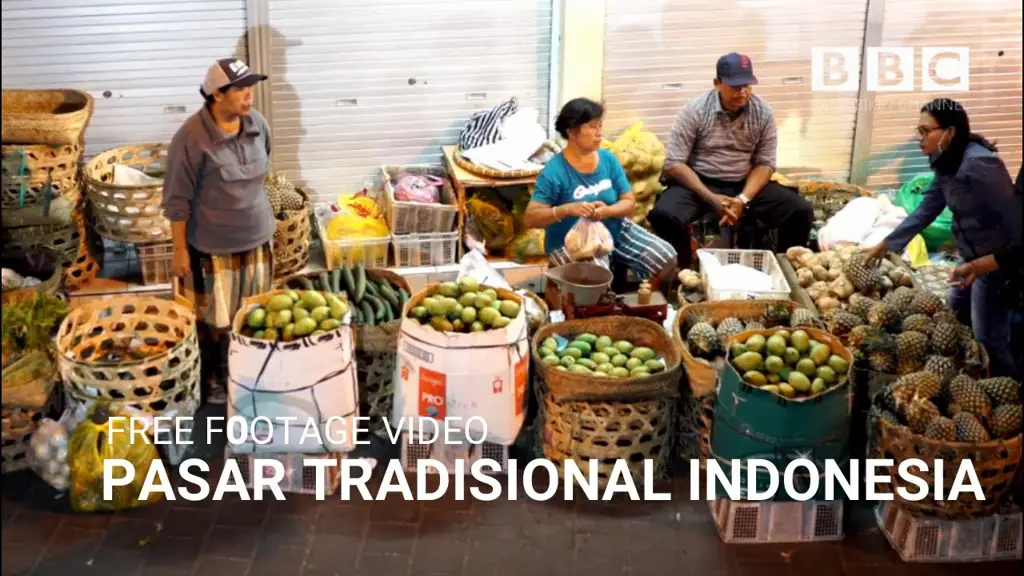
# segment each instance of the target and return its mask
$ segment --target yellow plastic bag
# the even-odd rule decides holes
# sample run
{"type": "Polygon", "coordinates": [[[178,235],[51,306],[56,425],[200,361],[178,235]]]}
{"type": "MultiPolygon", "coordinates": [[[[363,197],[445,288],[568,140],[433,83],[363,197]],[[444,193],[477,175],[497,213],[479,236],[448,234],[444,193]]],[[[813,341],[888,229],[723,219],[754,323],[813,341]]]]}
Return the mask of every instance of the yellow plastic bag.
{"type": "Polygon", "coordinates": [[[505,253],[506,257],[518,263],[524,263],[532,259],[546,256],[545,255],[544,243],[545,239],[545,231],[542,229],[530,229],[519,234],[512,239],[505,248],[505,253]]]}
{"type": "Polygon", "coordinates": [[[112,432],[110,424],[111,418],[124,415],[109,410],[107,406],[97,406],[88,417],[75,428],[69,439],[67,456],[71,474],[70,503],[73,511],[80,512],[116,511],[140,507],[163,499],[163,492],[152,492],[146,500],[140,500],[139,496],[152,462],[160,459],[155,444],[138,436],[132,438],[127,418],[118,421],[112,432]],[[111,501],[104,500],[104,461],[108,459],[123,459],[131,462],[135,470],[134,480],[129,485],[113,487],[111,501]]]}
{"type": "Polygon", "coordinates": [[[515,220],[512,212],[505,209],[503,201],[489,190],[484,190],[475,194],[467,203],[467,211],[472,221],[473,227],[482,237],[481,239],[488,250],[501,250],[511,241],[515,234],[515,220]]]}
{"type": "Polygon", "coordinates": [[[922,236],[918,233],[906,247],[905,252],[910,257],[910,265],[913,269],[917,269],[931,265],[926,242],[922,236]]]}
{"type": "Polygon", "coordinates": [[[347,214],[364,218],[379,219],[383,217],[379,206],[375,200],[362,193],[356,194],[347,194],[339,195],[336,202],[340,214],[347,214]]]}
{"type": "Polygon", "coordinates": [[[368,238],[374,239],[388,236],[389,230],[385,221],[379,218],[363,217],[344,213],[340,213],[329,222],[326,232],[327,238],[332,241],[368,238]]]}

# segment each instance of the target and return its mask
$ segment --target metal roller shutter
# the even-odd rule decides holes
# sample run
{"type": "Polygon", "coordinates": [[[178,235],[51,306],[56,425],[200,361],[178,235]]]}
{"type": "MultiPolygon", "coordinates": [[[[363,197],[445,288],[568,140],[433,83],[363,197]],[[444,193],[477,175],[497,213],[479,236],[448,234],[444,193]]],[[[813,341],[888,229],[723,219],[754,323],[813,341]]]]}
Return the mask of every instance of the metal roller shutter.
{"type": "Polygon", "coordinates": [[[216,59],[231,56],[246,57],[246,0],[4,0],[2,4],[2,88],[74,88],[90,92],[96,100],[95,114],[85,136],[88,155],[133,142],[168,141],[183,121],[203,104],[198,89],[210,64],[216,59]]]}
{"type": "Polygon", "coordinates": [[[735,50],[751,57],[759,83],[755,90],[773,106],[779,131],[778,157],[780,170],[795,176],[816,175],[845,180],[849,174],[852,157],[858,94],[811,92],[811,52],[813,47],[863,45],[867,0],[821,0],[812,9],[808,3],[789,0],[740,0],[724,3],[718,0],[693,0],[681,3],[664,0],[607,0],[603,94],[607,107],[606,129],[611,137],[635,122],[642,121],[662,139],[666,138],[679,110],[687,100],[711,88],[718,57],[735,50]]]}
{"type": "Polygon", "coordinates": [[[962,102],[969,114],[973,130],[996,142],[1011,175],[1015,176],[1022,162],[1022,7],[1019,2],[1007,0],[985,0],[968,3],[952,0],[884,0],[884,16],[880,45],[890,47],[966,47],[970,49],[970,92],[947,94],[921,91],[921,51],[915,55],[915,92],[875,92],[870,137],[870,156],[867,160],[867,183],[873,187],[897,187],[919,173],[929,171],[927,160],[919,150],[914,131],[918,123],[920,107],[935,97],[946,96],[962,102]]]}
{"type": "Polygon", "coordinates": [[[344,2],[324,2],[317,0],[269,0],[272,119],[275,140],[274,167],[292,179],[301,182],[321,200],[332,199],[339,193],[358,191],[386,163],[439,163],[441,144],[455,143],[460,129],[474,111],[491,107],[514,95],[522,106],[539,108],[541,123],[546,126],[550,77],[552,1],[548,0],[465,0],[458,2],[438,2],[431,0],[351,0],[344,2]]]}

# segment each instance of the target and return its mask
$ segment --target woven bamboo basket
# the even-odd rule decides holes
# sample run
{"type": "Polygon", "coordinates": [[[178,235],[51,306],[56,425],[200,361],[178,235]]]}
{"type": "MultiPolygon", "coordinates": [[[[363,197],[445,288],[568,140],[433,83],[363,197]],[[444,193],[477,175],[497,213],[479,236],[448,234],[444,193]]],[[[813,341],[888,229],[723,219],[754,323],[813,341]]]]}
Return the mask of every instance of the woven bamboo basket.
{"type": "Polygon", "coordinates": [[[185,305],[155,297],[122,296],[118,298],[87,302],[76,308],[65,318],[58,332],[57,343],[60,370],[69,397],[79,401],[108,401],[117,407],[130,407],[156,415],[168,410],[177,409],[182,413],[192,413],[199,398],[200,362],[195,313],[185,305]],[[126,355],[125,349],[137,346],[143,359],[110,357],[111,350],[126,355]]]}
{"type": "Polygon", "coordinates": [[[93,234],[88,226],[87,217],[80,212],[75,212],[71,224],[32,226],[5,229],[3,234],[6,248],[24,250],[42,248],[51,250],[58,255],[60,265],[64,272],[64,288],[70,291],[76,290],[96,277],[100,271],[100,260],[95,256],[92,242],[93,234]]]}
{"type": "Polygon", "coordinates": [[[833,216],[849,202],[858,197],[874,197],[875,193],[870,190],[850,183],[806,180],[802,180],[793,183],[801,195],[811,203],[814,210],[816,221],[823,223],[833,216]]]}
{"type": "Polygon", "coordinates": [[[626,461],[634,481],[639,482],[643,479],[643,460],[652,460],[655,477],[659,478],[665,474],[671,453],[672,414],[674,407],[674,399],[666,398],[636,401],[558,402],[548,393],[545,397],[543,412],[543,456],[555,463],[564,479],[565,460],[574,460],[581,471],[589,478],[591,466],[596,464],[599,485],[606,485],[616,460],[626,461]]]}
{"type": "Polygon", "coordinates": [[[5,208],[1,211],[2,215],[2,227],[6,229],[21,228],[28,226],[68,226],[74,222],[75,213],[81,208],[81,196],[80,189],[73,189],[70,194],[53,198],[49,204],[35,204],[26,206],[22,208],[5,208]]]}
{"type": "Polygon", "coordinates": [[[462,155],[461,151],[456,150],[453,155],[453,159],[460,168],[478,176],[498,180],[507,180],[533,178],[539,175],[542,169],[524,170],[511,170],[503,171],[480,165],[474,163],[462,155]]]}
{"type": "Polygon", "coordinates": [[[881,400],[877,397],[869,415],[869,426],[873,437],[869,441],[869,458],[892,459],[894,464],[887,470],[893,484],[885,483],[879,485],[879,492],[891,492],[899,506],[915,514],[949,520],[966,520],[979,518],[995,513],[1011,495],[1022,456],[1022,436],[976,444],[939,441],[913,433],[909,427],[891,424],[881,418],[877,403],[881,400]],[[901,462],[912,459],[922,460],[929,468],[927,472],[916,470],[912,473],[926,482],[931,489],[935,486],[935,460],[943,460],[943,485],[946,492],[951,489],[963,460],[971,461],[984,496],[984,500],[978,500],[972,495],[965,495],[955,500],[935,500],[931,496],[916,502],[905,499],[896,488],[901,487],[913,493],[920,489],[897,474],[901,462]]]}
{"type": "Polygon", "coordinates": [[[733,317],[744,322],[759,319],[764,311],[772,306],[784,306],[791,312],[798,307],[797,303],[787,300],[724,300],[685,305],[680,309],[673,323],[672,339],[679,350],[684,370],[694,397],[703,397],[716,391],[719,376],[718,368],[705,359],[693,357],[686,342],[685,333],[688,329],[688,315],[705,316],[717,324],[726,318],[733,317]]]}
{"type": "Polygon", "coordinates": [[[36,145],[25,146],[9,145],[2,146],[2,208],[18,208],[44,203],[46,190],[49,186],[51,199],[66,195],[75,195],[77,199],[80,182],[79,161],[84,147],[80,143],[60,146],[36,145]]]}
{"type": "Polygon", "coordinates": [[[91,206],[95,229],[100,235],[113,240],[129,243],[151,243],[171,240],[170,223],[162,212],[163,180],[148,185],[113,185],[115,164],[131,167],[160,179],[166,171],[168,145],[161,143],[151,143],[119,147],[94,156],[85,167],[84,176],[87,198],[91,206]]]}
{"type": "Polygon", "coordinates": [[[6,90],[2,90],[2,142],[12,144],[33,144],[72,145],[80,142],[83,134],[91,119],[94,109],[94,99],[88,92],[74,90],[6,90]]]}
{"type": "Polygon", "coordinates": [[[307,265],[309,260],[311,243],[311,204],[308,196],[302,189],[295,189],[303,198],[303,208],[293,213],[287,219],[277,221],[273,242],[274,275],[278,278],[282,278],[297,273],[307,265]]]}
{"type": "Polygon", "coordinates": [[[39,285],[13,290],[3,290],[2,295],[2,301],[5,306],[29,299],[37,292],[54,294],[61,288],[64,271],[60,263],[61,256],[52,250],[42,247],[23,249],[5,247],[2,256],[2,268],[10,269],[24,277],[34,277],[41,281],[39,285]]]}
{"type": "MultiPolygon", "coordinates": [[[[678,457],[685,462],[694,459],[699,460],[700,468],[704,470],[707,459],[711,457],[710,436],[713,425],[716,395],[714,392],[701,397],[693,397],[684,391],[678,403],[676,425],[675,429],[676,435],[678,457]]],[[[689,470],[688,462],[685,469],[689,470]]]]}
{"type": "Polygon", "coordinates": [[[51,173],[35,172],[21,176],[4,177],[2,188],[2,208],[7,209],[14,209],[46,204],[48,194],[50,200],[66,195],[71,196],[75,202],[80,196],[80,173],[76,167],[59,172],[55,171],[51,173]]]}
{"type": "Polygon", "coordinates": [[[533,337],[532,355],[549,392],[558,402],[577,401],[658,399],[667,396],[678,396],[681,370],[679,350],[661,325],[643,318],[622,316],[603,317],[575,320],[542,326],[533,337]],[[665,363],[666,369],[646,378],[598,379],[583,375],[558,370],[545,364],[539,355],[540,343],[550,336],[557,334],[567,336],[588,333],[608,336],[614,341],[627,340],[637,346],[650,347],[665,363]]]}
{"type": "Polygon", "coordinates": [[[36,410],[27,410],[3,407],[2,412],[2,473],[6,474],[24,470],[29,468],[29,441],[39,422],[43,417],[42,411],[36,410]]]}

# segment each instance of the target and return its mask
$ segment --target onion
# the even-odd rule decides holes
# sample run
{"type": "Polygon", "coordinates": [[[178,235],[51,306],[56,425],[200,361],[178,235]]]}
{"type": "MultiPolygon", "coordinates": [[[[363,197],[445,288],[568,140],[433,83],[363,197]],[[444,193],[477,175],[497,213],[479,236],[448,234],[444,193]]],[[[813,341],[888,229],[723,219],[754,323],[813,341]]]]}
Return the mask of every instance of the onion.
{"type": "Polygon", "coordinates": [[[825,281],[829,279],[829,272],[823,265],[818,265],[811,268],[813,274],[815,279],[821,281],[825,281]]]}
{"type": "Polygon", "coordinates": [[[796,271],[798,281],[801,287],[807,288],[808,287],[815,282],[815,277],[812,271],[805,268],[801,268],[796,271]]]}
{"type": "Polygon", "coordinates": [[[830,268],[828,271],[828,280],[835,280],[842,276],[842,271],[838,268],[830,268]]]}
{"type": "Polygon", "coordinates": [[[826,296],[818,299],[815,303],[820,312],[824,313],[837,308],[840,307],[840,303],[838,299],[832,297],[826,296]]]}

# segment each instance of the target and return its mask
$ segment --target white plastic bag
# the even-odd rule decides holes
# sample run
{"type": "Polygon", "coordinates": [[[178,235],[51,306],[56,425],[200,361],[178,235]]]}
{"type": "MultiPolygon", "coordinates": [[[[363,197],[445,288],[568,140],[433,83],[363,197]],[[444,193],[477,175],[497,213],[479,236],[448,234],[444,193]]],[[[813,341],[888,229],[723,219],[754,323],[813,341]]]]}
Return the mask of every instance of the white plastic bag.
{"type": "Polygon", "coordinates": [[[610,233],[603,223],[581,217],[567,234],[565,240],[565,250],[573,261],[581,261],[601,259],[610,254],[614,249],[614,243],[610,233]]]}

